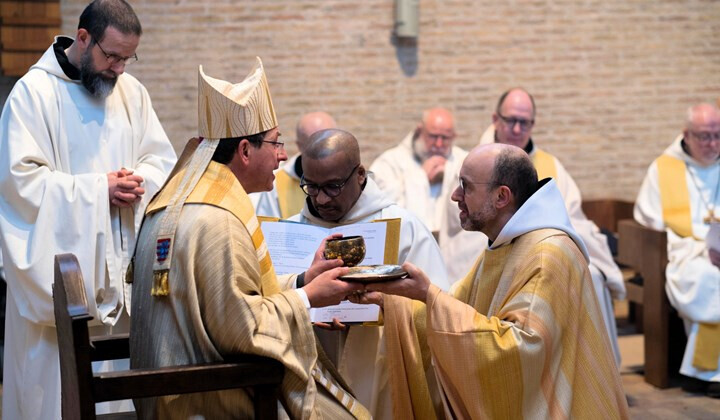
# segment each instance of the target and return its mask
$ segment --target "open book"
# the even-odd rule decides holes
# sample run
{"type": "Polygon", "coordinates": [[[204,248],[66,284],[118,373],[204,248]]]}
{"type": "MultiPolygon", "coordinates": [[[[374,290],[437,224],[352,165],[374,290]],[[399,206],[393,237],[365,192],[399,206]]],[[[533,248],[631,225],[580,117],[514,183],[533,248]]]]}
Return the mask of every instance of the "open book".
{"type": "MultiPolygon", "coordinates": [[[[334,233],[341,233],[345,236],[360,235],[364,237],[366,248],[365,259],[358,265],[396,264],[398,259],[400,219],[386,219],[365,223],[346,225],[329,228],[294,222],[269,220],[263,217],[261,226],[276,274],[300,273],[308,269],[312,262],[315,252],[324,238],[334,233]]],[[[339,305],[310,309],[310,315],[312,322],[331,322],[333,318],[337,318],[342,322],[373,322],[378,320],[380,308],[376,305],[358,305],[345,301],[339,305]]]]}

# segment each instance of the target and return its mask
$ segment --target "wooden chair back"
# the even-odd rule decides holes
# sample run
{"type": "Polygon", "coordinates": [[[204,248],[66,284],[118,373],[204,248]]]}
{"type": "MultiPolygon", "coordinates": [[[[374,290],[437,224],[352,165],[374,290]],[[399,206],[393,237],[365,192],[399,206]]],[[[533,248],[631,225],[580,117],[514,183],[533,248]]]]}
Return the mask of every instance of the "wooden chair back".
{"type": "MultiPolygon", "coordinates": [[[[55,281],[53,285],[53,293],[61,371],[61,385],[62,419],[96,419],[95,403],[99,402],[241,388],[254,388],[255,417],[262,419],[277,419],[279,389],[284,373],[284,367],[277,360],[251,355],[241,355],[231,361],[214,363],[146,369],[136,369],[99,373],[92,373],[91,361],[124,359],[129,357],[129,335],[125,334],[90,338],[88,330],[88,322],[93,319],[89,312],[82,274],[76,257],[70,253],[55,256],[55,281]]],[[[133,418],[135,413],[125,413],[128,418],[133,418]]],[[[112,418],[122,417],[113,414],[112,418]]]]}
{"type": "Polygon", "coordinates": [[[668,301],[665,289],[665,271],[667,264],[667,233],[647,228],[632,220],[621,220],[618,224],[619,247],[618,262],[631,267],[642,277],[642,284],[627,283],[629,299],[642,305],[642,328],[644,337],[645,381],[662,389],[670,386],[671,379],[678,373],[686,342],[683,323],[668,301]]]}

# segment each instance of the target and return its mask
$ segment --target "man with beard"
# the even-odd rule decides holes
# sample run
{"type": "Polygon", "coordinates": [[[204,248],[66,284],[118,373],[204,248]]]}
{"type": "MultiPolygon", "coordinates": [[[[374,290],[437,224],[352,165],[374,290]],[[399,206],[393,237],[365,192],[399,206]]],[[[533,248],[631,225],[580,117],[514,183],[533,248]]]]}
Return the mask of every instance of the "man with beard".
{"type": "MultiPolygon", "coordinates": [[[[449,287],[445,274],[445,268],[437,245],[427,227],[410,212],[398,206],[380,190],[361,163],[358,141],[351,133],[336,129],[330,129],[317,132],[311,136],[309,145],[303,154],[303,176],[301,186],[309,198],[300,214],[294,216],[289,220],[327,227],[333,227],[382,219],[401,219],[397,264],[409,261],[418,265],[431,274],[434,285],[446,291],[449,287]]],[[[359,325],[350,327],[339,364],[340,371],[361,402],[369,409],[374,418],[392,418],[392,402],[388,387],[388,373],[382,327],[359,325]]]]}
{"type": "Polygon", "coordinates": [[[456,174],[467,152],[453,145],[455,135],[453,115],[447,110],[442,108],[434,108],[424,111],[422,121],[402,141],[399,145],[381,154],[370,167],[379,188],[387,194],[396,203],[412,212],[433,232],[437,232],[440,227],[443,211],[456,184],[456,179],[445,175],[449,173],[456,174]]]}
{"type": "Polygon", "coordinates": [[[8,288],[3,405],[3,413],[6,418],[39,419],[60,418],[60,375],[52,293],[55,254],[72,252],[77,256],[85,281],[92,315],[99,323],[94,334],[128,331],[129,287],[123,281],[146,204],[164,182],[176,159],[175,153],[152,107],[147,91],[136,79],[124,72],[126,65],[138,59],[135,53],[142,31],[140,23],[131,7],[124,0],[97,0],[86,7],[81,16],[75,39],[59,36],[36,64],[16,83],[5,104],[0,121],[0,194],[4,200],[0,210],[0,239],[8,288]]]}
{"type": "MultiPolygon", "coordinates": [[[[581,207],[582,197],[579,189],[571,176],[557,158],[537,146],[532,137],[532,131],[535,123],[536,111],[534,98],[523,89],[513,88],[503,93],[499,99],[492,117],[493,124],[486,130],[481,139],[480,144],[499,143],[513,145],[524,149],[529,156],[538,173],[539,178],[553,177],[562,196],[573,227],[585,244],[590,256],[590,271],[618,366],[620,362],[620,355],[612,299],[622,300],[625,296],[625,289],[622,274],[614,261],[606,238],[595,224],[585,216],[581,207]]],[[[446,212],[448,216],[442,219],[446,223],[441,227],[439,236],[444,256],[449,267],[465,270],[470,269],[477,254],[485,245],[486,238],[481,233],[464,231],[459,224],[458,211],[457,206],[449,205],[446,212]]]]}
{"type": "Polygon", "coordinates": [[[590,278],[587,250],[571,224],[560,193],[553,179],[538,180],[533,164],[521,148],[502,144],[492,144],[473,148],[460,169],[460,183],[451,196],[460,208],[459,218],[464,229],[482,231],[490,240],[465,278],[448,294],[430,283],[430,277],[412,264],[404,265],[410,276],[398,281],[368,284],[366,289],[387,293],[367,293],[359,299],[360,303],[375,302],[383,305],[390,375],[397,418],[434,418],[423,373],[429,363],[437,376],[447,418],[493,418],[504,419],[535,418],[628,418],[627,403],[590,278]]]}

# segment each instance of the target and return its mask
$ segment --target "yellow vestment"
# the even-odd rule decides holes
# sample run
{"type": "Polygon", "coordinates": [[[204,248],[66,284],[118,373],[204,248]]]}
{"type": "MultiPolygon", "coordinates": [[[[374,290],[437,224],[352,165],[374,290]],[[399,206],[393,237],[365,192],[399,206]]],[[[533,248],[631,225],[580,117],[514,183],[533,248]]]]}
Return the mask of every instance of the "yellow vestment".
{"type": "Polygon", "coordinates": [[[452,296],[431,285],[425,307],[401,297],[386,296],[384,307],[391,375],[396,413],[406,413],[404,418],[433,418],[426,384],[422,380],[431,356],[433,369],[439,382],[447,416],[453,418],[628,418],[627,404],[583,254],[568,235],[555,229],[541,229],[524,234],[497,248],[485,250],[467,277],[455,287],[452,296]]]}

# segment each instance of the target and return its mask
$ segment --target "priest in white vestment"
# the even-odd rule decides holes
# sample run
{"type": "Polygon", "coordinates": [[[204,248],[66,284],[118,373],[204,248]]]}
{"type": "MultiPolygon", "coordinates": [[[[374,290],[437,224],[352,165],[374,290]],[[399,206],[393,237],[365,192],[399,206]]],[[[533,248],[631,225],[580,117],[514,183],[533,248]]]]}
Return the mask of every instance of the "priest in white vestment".
{"type": "Polygon", "coordinates": [[[640,223],[648,227],[667,232],[668,260],[666,271],[666,290],[669,301],[685,322],[688,339],[680,371],[684,375],[714,383],[714,393],[720,393],[720,369],[718,365],[720,358],[720,262],[720,245],[714,237],[715,248],[711,248],[711,242],[708,236],[712,224],[720,222],[720,160],[720,112],[711,104],[702,104],[689,108],[685,131],[650,165],[635,204],[634,217],[640,223]]]}
{"type": "Polygon", "coordinates": [[[112,0],[90,4],[82,16],[75,40],[61,36],[15,85],[6,102],[0,120],[0,194],[4,201],[0,208],[0,240],[8,288],[2,412],[7,419],[56,419],[60,417],[60,373],[51,288],[54,276],[54,255],[73,252],[79,260],[95,327],[90,333],[128,332],[131,289],[124,279],[144,210],[150,199],[162,185],[176,160],[175,153],[153,109],[147,90],[132,76],[124,72],[125,66],[136,59],[135,53],[142,30],[136,15],[127,3],[112,0]],[[110,17],[107,28],[98,28],[94,22],[100,14],[110,17]]]}
{"type": "Polygon", "coordinates": [[[394,203],[412,212],[434,233],[439,231],[445,207],[450,202],[449,198],[458,181],[451,174],[457,174],[467,152],[453,145],[456,136],[453,116],[448,110],[441,108],[434,108],[424,111],[422,121],[395,147],[382,153],[372,164],[369,169],[380,189],[387,194],[394,203]]]}
{"type": "Polygon", "coordinates": [[[304,205],[306,196],[299,187],[302,174],[302,154],[308,145],[308,139],[313,133],[325,129],[336,128],[336,123],[332,116],[321,111],[304,114],[299,121],[296,127],[296,143],[298,152],[287,160],[276,172],[272,190],[249,194],[258,215],[286,219],[300,212],[304,205]]]}
{"type": "MultiPolygon", "coordinates": [[[[399,241],[398,264],[410,261],[432,274],[434,284],[443,290],[448,290],[449,284],[446,278],[444,265],[437,245],[429,230],[410,212],[398,206],[378,188],[361,163],[358,142],[352,134],[337,129],[320,131],[314,134],[303,158],[304,177],[301,185],[309,196],[305,206],[300,214],[294,216],[289,220],[327,227],[369,222],[374,220],[400,218],[401,224],[399,241]]],[[[367,407],[375,418],[384,419],[392,418],[392,403],[388,385],[388,367],[385,361],[385,345],[382,326],[351,326],[339,362],[339,370],[362,403],[367,407]]]]}
{"type": "MultiPolygon", "coordinates": [[[[538,178],[553,177],[564,199],[567,210],[574,228],[586,245],[590,256],[590,268],[596,293],[599,301],[618,365],[620,364],[620,354],[617,342],[617,331],[612,302],[613,299],[623,300],[626,293],[622,275],[613,258],[605,236],[594,223],[587,218],[581,209],[582,199],[580,191],[573,179],[557,158],[536,146],[531,138],[535,117],[535,103],[531,95],[522,89],[509,89],[500,98],[493,119],[493,124],[484,132],[479,144],[501,143],[514,145],[524,149],[529,155],[538,172],[538,178]]],[[[447,266],[452,269],[457,270],[456,275],[469,270],[484,241],[482,233],[464,231],[459,224],[457,206],[452,205],[447,208],[439,238],[447,266]]]]}

